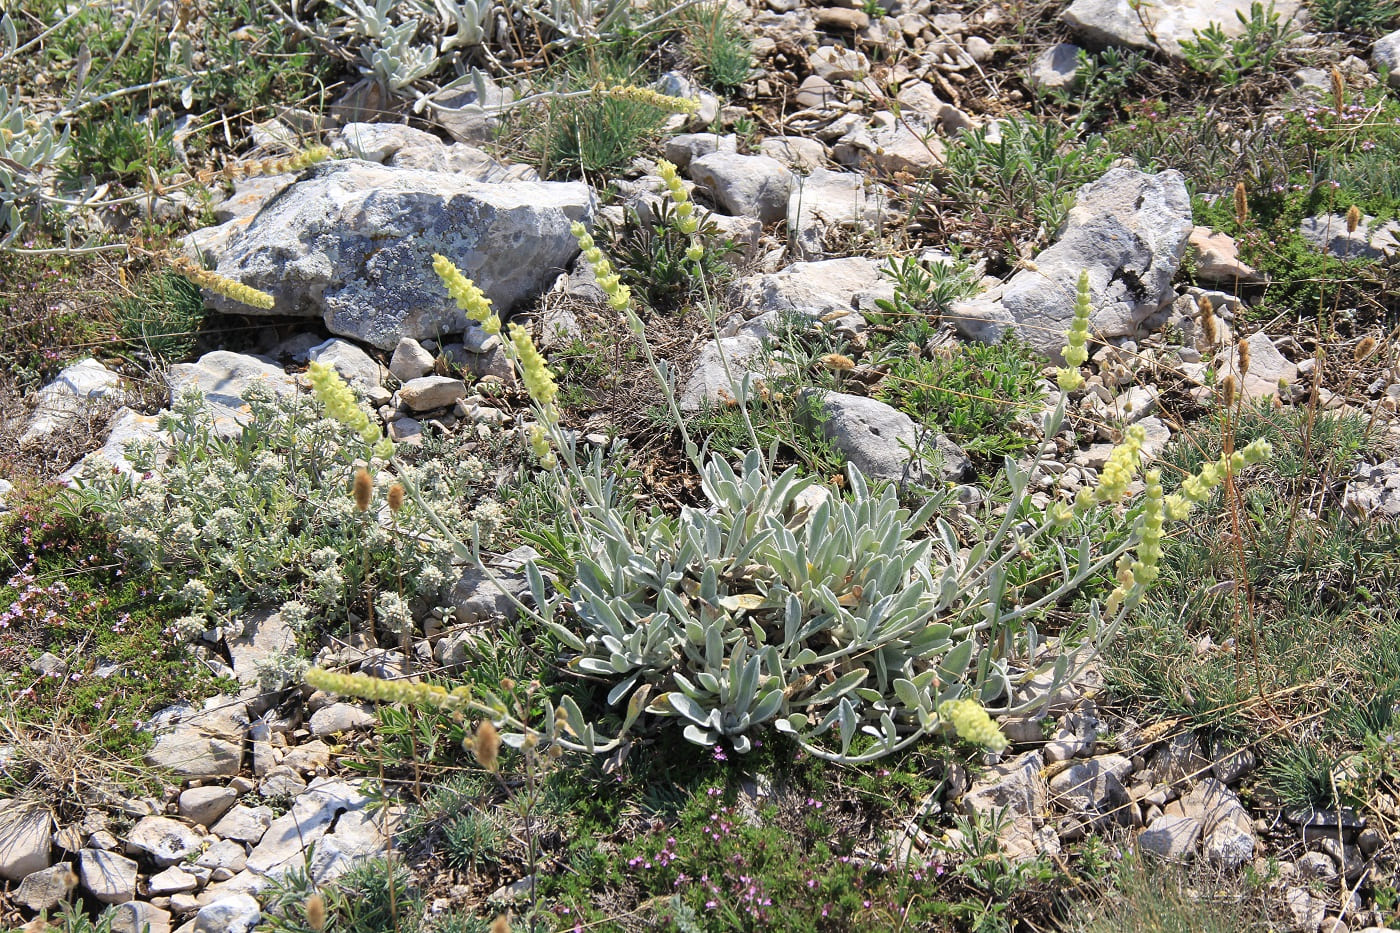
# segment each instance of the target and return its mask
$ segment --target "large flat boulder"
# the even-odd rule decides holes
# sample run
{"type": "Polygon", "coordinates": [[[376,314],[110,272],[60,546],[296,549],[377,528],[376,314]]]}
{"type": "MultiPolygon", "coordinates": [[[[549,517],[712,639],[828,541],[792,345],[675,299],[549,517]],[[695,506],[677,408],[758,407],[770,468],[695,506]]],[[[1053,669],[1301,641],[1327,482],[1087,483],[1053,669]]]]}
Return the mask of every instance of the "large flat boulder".
{"type": "Polygon", "coordinates": [[[432,271],[432,254],[445,254],[482,289],[502,314],[539,294],[562,273],[579,250],[569,225],[592,218],[593,196],[584,183],[526,182],[481,183],[457,173],[377,164],[350,159],[321,164],[270,200],[253,218],[195,232],[186,243],[188,251],[216,259],[216,272],[274,295],[276,305],[265,313],[206,293],[211,306],[244,314],[322,316],[330,332],[391,351],[403,337],[425,338],[463,331],[468,322],[432,271]]]}

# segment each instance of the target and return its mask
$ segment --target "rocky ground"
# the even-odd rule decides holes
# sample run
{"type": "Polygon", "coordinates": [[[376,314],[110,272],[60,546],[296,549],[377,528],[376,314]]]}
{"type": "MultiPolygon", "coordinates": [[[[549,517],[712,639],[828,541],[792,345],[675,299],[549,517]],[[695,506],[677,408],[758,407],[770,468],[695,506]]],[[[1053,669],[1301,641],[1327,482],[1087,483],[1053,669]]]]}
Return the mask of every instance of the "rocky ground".
{"type": "MultiPolygon", "coordinates": [[[[608,875],[584,910],[565,887],[568,818],[542,860],[513,821],[499,858],[448,866],[430,834],[405,837],[429,784],[467,767],[430,737],[300,683],[301,661],[388,677],[490,677],[483,642],[506,640],[528,586],[521,565],[546,546],[515,531],[552,518],[532,508],[519,438],[531,417],[500,337],[470,322],[432,273],[431,255],[449,255],[501,310],[528,324],[560,374],[567,427],[588,447],[624,446],[639,498],[669,508],[698,499],[676,437],[655,417],[656,389],[569,230],[646,227],[669,209],[657,159],[675,164],[730,268],[715,281],[713,330],[694,290],[655,301],[647,325],[674,369],[679,407],[695,425],[722,426],[744,371],[803,400],[806,421],[778,406],[772,429],[786,460],[814,469],[845,462],[900,486],[954,486],[967,507],[996,497],[999,458],[1048,445],[1031,479],[1039,508],[1097,483],[1113,448],[1135,424],[1153,460],[1253,417],[1288,425],[1299,466],[1276,483],[1296,495],[1287,527],[1344,520],[1384,541],[1400,515],[1400,383],[1394,345],[1400,193],[1393,166],[1361,161],[1400,150],[1400,32],[1325,23],[1338,5],[1275,5],[1298,32],[1271,34],[1243,3],[869,4],[862,8],[774,0],[726,8],[752,57],[748,74],[721,88],[673,40],[654,55],[668,66],[641,83],[693,103],[693,112],[663,115],[641,154],[605,172],[528,160],[520,114],[482,111],[548,50],[521,56],[479,87],[419,88],[427,108],[350,74],[324,106],[273,107],[197,159],[246,165],[324,143],[333,158],[292,172],[208,171],[177,163],[136,203],[70,214],[62,222],[127,250],[50,270],[22,257],[5,267],[10,336],[0,502],[9,501],[0,676],[14,709],[1,750],[0,916],[14,928],[76,904],[114,931],[312,929],[300,896],[353,874],[354,865],[403,848],[429,927],[365,919],[337,900],[339,929],[477,929],[511,908],[542,928],[611,928],[875,929],[895,926],[868,903],[831,922],[671,914],[608,875]],[[500,525],[494,580],[447,560],[441,599],[412,604],[401,644],[348,594],[344,616],[310,631],[279,601],[240,604],[182,643],[175,595],[155,612],[166,649],[201,676],[186,695],[130,704],[135,754],[115,767],[61,752],[115,723],[40,723],[26,698],[72,699],[56,683],[161,679],[133,661],[41,635],[63,579],[41,555],[64,516],[45,510],[51,483],[133,490],[186,457],[170,422],[191,393],[206,407],[209,444],[236,437],[269,400],[303,398],[311,361],[333,366],[423,470],[434,461],[481,464],[470,520],[500,525]],[[173,253],[273,296],[266,312],[203,291],[201,329],[174,355],[89,339],[73,324],[136,275],[154,277],[173,253]],[[900,357],[934,363],[1010,335],[1019,349],[997,443],[930,416],[897,387],[900,357]],[[1082,272],[1088,272],[1093,353],[1060,434],[1042,438],[1039,419],[1063,394],[1054,379],[1082,272]],[[1319,418],[1359,426],[1344,462],[1329,462],[1319,418]],[[951,290],[935,298],[890,262],[909,255],[951,290]],[[1210,58],[1198,42],[1211,21],[1223,25],[1225,52],[1210,58]],[[135,440],[158,452],[153,465],[127,447],[135,440]],[[532,903],[548,874],[553,907],[532,903]]],[[[1377,930],[1396,925],[1400,702],[1392,563],[1379,545],[1314,588],[1368,595],[1318,624],[1368,632],[1355,672],[1263,680],[1256,625],[1251,686],[1198,697],[1199,680],[1147,689],[1142,659],[1127,677],[1111,651],[1035,716],[1003,719],[1006,753],[901,764],[937,780],[857,833],[856,858],[871,866],[937,865],[984,909],[923,918],[920,928],[1212,929],[1182,902],[1183,927],[1126,919],[1093,890],[1065,899],[1049,891],[1119,884],[1093,853],[1186,869],[1209,914],[1225,901],[1251,905],[1220,929],[1377,930]],[[1280,793],[1279,737],[1304,737],[1353,690],[1375,691],[1369,732],[1309,771],[1310,793],[1280,793]]],[[[1246,663],[1241,610],[1225,608],[1221,628],[1183,626],[1182,657],[1161,657],[1161,670],[1246,663]]],[[[751,813],[786,798],[768,784],[787,764],[729,770],[711,761],[751,813]]],[[[1215,576],[1174,591],[1193,605],[1267,584],[1215,576]]],[[[623,271],[662,283],[666,251],[654,244],[623,271]]],[[[98,561],[123,569],[139,544],[115,529],[98,561]]],[[[631,840],[670,826],[637,811],[622,821],[631,840]]],[[[169,141],[177,152],[208,128],[186,119],[169,141]]],[[[1265,534],[1235,526],[1232,537],[1266,552],[1265,534]]],[[[1375,1],[1375,22],[1400,27],[1400,11],[1375,1]]],[[[1239,514],[1263,525],[1254,498],[1239,514]]]]}

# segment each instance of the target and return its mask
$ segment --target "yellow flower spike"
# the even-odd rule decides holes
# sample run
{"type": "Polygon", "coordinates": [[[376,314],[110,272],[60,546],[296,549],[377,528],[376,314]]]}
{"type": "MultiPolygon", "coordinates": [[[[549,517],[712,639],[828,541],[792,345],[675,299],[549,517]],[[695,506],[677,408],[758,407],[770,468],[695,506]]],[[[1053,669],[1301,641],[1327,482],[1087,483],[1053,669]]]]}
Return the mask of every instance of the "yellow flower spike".
{"type": "Polygon", "coordinates": [[[1090,284],[1087,270],[1083,270],[1078,280],[1073,318],[1066,335],[1066,344],[1061,351],[1067,366],[1057,369],[1057,381],[1062,391],[1071,392],[1083,386],[1084,380],[1079,368],[1088,360],[1087,344],[1091,307],[1090,284]]]}
{"type": "Polygon", "coordinates": [[[525,387],[532,400],[543,409],[547,410],[551,409],[558,392],[557,386],[544,358],[535,347],[528,331],[516,323],[508,326],[509,336],[525,387]]]}
{"type": "Polygon", "coordinates": [[[490,299],[447,258],[439,254],[434,254],[433,261],[434,270],[460,309],[466,312],[469,319],[476,323],[484,325],[486,321],[494,317],[490,299]]]}
{"type": "Polygon", "coordinates": [[[699,106],[697,101],[665,95],[653,90],[633,85],[615,84],[610,85],[600,82],[593,86],[592,90],[595,94],[621,100],[626,100],[646,104],[662,110],[687,114],[694,113],[699,106]]]}
{"type": "Polygon", "coordinates": [[[959,737],[968,742],[995,752],[1001,752],[1009,746],[1009,742],[982,706],[970,698],[943,702],[938,709],[939,716],[951,724],[959,737]]]}
{"type": "Polygon", "coordinates": [[[212,271],[204,269],[185,257],[179,257],[171,263],[174,270],[198,286],[234,301],[265,310],[271,310],[276,303],[272,295],[212,271]]]}
{"type": "Polygon", "coordinates": [[[308,367],[308,377],[312,386],[313,393],[325,410],[328,417],[345,425],[355,431],[365,443],[371,446],[373,456],[386,461],[393,456],[394,446],[391,440],[384,436],[381,429],[359,405],[354,393],[333,367],[314,361],[308,367]]]}
{"type": "Polygon", "coordinates": [[[1141,454],[1142,447],[1146,440],[1146,430],[1140,425],[1133,425],[1128,428],[1123,442],[1114,448],[1100,473],[1100,482],[1093,494],[1094,500],[1101,503],[1118,501],[1125,495],[1136,471],[1141,454]]]}

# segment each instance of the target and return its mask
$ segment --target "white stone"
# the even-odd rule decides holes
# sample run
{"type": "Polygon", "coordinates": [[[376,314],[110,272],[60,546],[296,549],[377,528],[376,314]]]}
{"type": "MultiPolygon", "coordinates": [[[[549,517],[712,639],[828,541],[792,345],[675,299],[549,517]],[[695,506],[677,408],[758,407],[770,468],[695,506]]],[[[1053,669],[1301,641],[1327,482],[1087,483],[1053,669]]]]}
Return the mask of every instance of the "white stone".
{"type": "Polygon", "coordinates": [[[0,798],[0,877],[18,882],[33,873],[47,868],[52,864],[53,820],[47,807],[0,798]]]}
{"type": "Polygon", "coordinates": [[[138,867],[138,863],[115,852],[83,848],[79,854],[79,874],[84,887],[100,902],[108,904],[119,904],[130,900],[135,896],[138,867]]]}
{"type": "Polygon", "coordinates": [[[332,367],[350,385],[362,391],[381,384],[380,364],[358,346],[344,339],[332,338],[308,350],[309,359],[332,367]]]}
{"type": "Polygon", "coordinates": [[[148,889],[150,894],[154,896],[168,895],[193,891],[199,887],[198,879],[193,875],[175,866],[172,866],[148,878],[148,889]]]}
{"type": "Polygon", "coordinates": [[[258,902],[252,895],[240,894],[218,900],[201,908],[196,915],[192,927],[192,933],[252,933],[261,921],[261,910],[258,902]]]}
{"type": "Polygon", "coordinates": [[[98,361],[88,358],[66,366],[52,382],[40,389],[36,398],[34,411],[24,432],[19,439],[19,446],[24,447],[37,443],[78,418],[94,403],[101,401],[118,404],[123,396],[120,375],[109,370],[98,361]]]}
{"type": "Polygon", "coordinates": [[[397,379],[404,383],[432,372],[435,362],[434,356],[418,341],[409,337],[405,337],[400,340],[393,353],[389,367],[390,373],[397,379]]]}
{"type": "Polygon", "coordinates": [[[1400,29],[1375,41],[1372,47],[1371,60],[1374,67],[1378,70],[1385,68],[1388,72],[1388,82],[1390,87],[1400,89],[1400,29]]]}
{"type": "Polygon", "coordinates": [[[371,707],[337,701],[313,713],[310,719],[309,726],[313,735],[322,736],[370,728],[377,721],[371,707]]]}
{"type": "Polygon", "coordinates": [[[139,820],[126,836],[128,854],[146,854],[157,866],[166,867],[179,863],[200,850],[201,838],[187,825],[171,818],[159,816],[150,816],[139,820]]]}
{"type": "MultiPolygon", "coordinates": [[[[1171,58],[1182,60],[1181,42],[1193,40],[1196,31],[1203,30],[1216,22],[1230,38],[1243,35],[1245,28],[1237,13],[1249,20],[1251,0],[1157,0],[1138,11],[1130,0],[1075,0],[1061,13],[1061,19],[1072,27],[1081,37],[1094,46],[1127,46],[1141,49],[1160,48],[1171,58]],[[1151,36],[1143,22],[1150,24],[1151,36]]],[[[1285,20],[1297,15],[1301,5],[1299,0],[1275,0],[1273,9],[1285,20]]]]}
{"type": "Polygon", "coordinates": [[[766,156],[752,156],[721,152],[715,152],[692,161],[689,170],[690,177],[713,197],[718,205],[730,214],[755,217],[765,224],[781,220],[786,216],[788,200],[793,183],[792,173],[781,163],[766,156]]]}
{"type": "Polygon", "coordinates": [[[263,806],[252,807],[238,805],[233,808],[211,828],[211,832],[218,837],[255,844],[259,842],[273,821],[273,812],[269,807],[263,806]]]}
{"type": "Polygon", "coordinates": [[[442,376],[431,375],[416,378],[404,383],[399,390],[399,398],[403,405],[416,413],[451,406],[467,395],[467,387],[463,380],[442,376]]]}

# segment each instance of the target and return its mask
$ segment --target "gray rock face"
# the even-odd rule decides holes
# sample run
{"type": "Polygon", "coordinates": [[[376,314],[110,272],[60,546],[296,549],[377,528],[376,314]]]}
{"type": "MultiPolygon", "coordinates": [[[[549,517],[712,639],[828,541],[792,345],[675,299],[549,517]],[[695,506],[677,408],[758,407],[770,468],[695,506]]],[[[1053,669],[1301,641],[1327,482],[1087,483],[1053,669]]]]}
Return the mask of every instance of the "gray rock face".
{"type": "Polygon", "coordinates": [[[89,358],[65,367],[53,381],[38,391],[32,418],[18,441],[21,447],[29,446],[40,441],[66,425],[80,418],[89,407],[100,400],[119,403],[123,395],[120,375],[110,371],[97,361],[89,358]]]}
{"type": "Polygon", "coordinates": [[[374,386],[379,386],[382,382],[379,364],[363,350],[351,342],[336,337],[311,348],[308,352],[308,359],[333,367],[346,382],[362,391],[374,386]]]}
{"type": "Polygon", "coordinates": [[[454,586],[450,599],[456,622],[463,625],[475,625],[501,619],[514,619],[518,611],[515,600],[529,600],[529,587],[523,575],[495,570],[495,581],[488,577],[478,569],[470,568],[464,570],[454,586]]]}
{"type": "Polygon", "coordinates": [[[1373,215],[1363,215],[1355,231],[1348,233],[1345,214],[1322,214],[1302,220],[1299,230],[1303,238],[1320,251],[1341,259],[1378,259],[1400,251],[1400,222],[1394,221],[1379,224],[1373,215]]]}
{"type": "Polygon", "coordinates": [[[0,799],[0,877],[13,881],[20,881],[30,874],[48,868],[52,862],[51,852],[53,841],[52,817],[46,807],[19,803],[6,799],[0,799]]]}
{"type": "MultiPolygon", "coordinates": [[[[1182,59],[1181,42],[1193,40],[1195,31],[1205,29],[1213,22],[1220,24],[1225,33],[1233,37],[1243,35],[1244,27],[1236,13],[1249,17],[1251,0],[1158,0],[1142,8],[1153,33],[1150,38],[1140,15],[1128,0],[1074,0],[1061,15],[1061,19],[1092,45],[1127,46],[1142,49],[1159,47],[1171,57],[1182,59]]],[[[1301,5],[1297,0],[1275,0],[1274,9],[1285,19],[1295,16],[1301,5]]]]}
{"type": "Polygon", "coordinates": [[[108,904],[118,904],[131,900],[135,897],[138,863],[115,852],[84,848],[79,854],[79,874],[83,885],[98,901],[108,904]]]}
{"type": "Polygon", "coordinates": [[[227,897],[206,905],[199,910],[194,919],[192,929],[193,933],[251,933],[261,921],[261,910],[258,901],[250,895],[239,894],[227,897]]]}
{"type": "Polygon", "coordinates": [[[1400,29],[1375,41],[1372,48],[1371,63],[1378,70],[1383,68],[1388,70],[1389,74],[1388,81],[1390,88],[1400,88],[1400,29]]]}
{"type": "Polygon", "coordinates": [[[708,404],[718,404],[730,397],[737,397],[737,393],[730,381],[730,374],[737,382],[742,382],[744,374],[752,370],[762,371],[764,361],[762,355],[763,340],[747,333],[711,341],[703,348],[679,400],[679,407],[684,411],[695,411],[708,404]]]}
{"type": "Polygon", "coordinates": [[[1192,226],[1190,201],[1182,176],[1173,170],[1151,175],[1127,168],[1113,168],[1100,179],[1081,188],[1057,241],[1035,258],[1036,270],[1020,270],[1002,287],[952,307],[953,325],[966,337],[992,343],[1010,329],[1037,350],[1057,360],[1072,316],[1076,287],[1081,271],[1088,269],[1092,306],[1090,333],[1102,338],[1130,336],[1144,320],[1173,300],[1170,282],[1182,259],[1192,226]]]}
{"type": "Polygon", "coordinates": [[[792,174],[780,162],[766,156],[749,156],[717,151],[694,160],[690,165],[690,177],[710,194],[726,213],[754,217],[766,224],[781,220],[786,216],[789,197],[793,182],[792,174]]]}
{"type": "Polygon", "coordinates": [[[185,824],[166,817],[150,816],[139,820],[127,835],[126,841],[128,854],[146,854],[157,866],[167,867],[183,861],[200,850],[201,838],[185,824]]]}
{"type": "Polygon", "coordinates": [[[921,445],[934,447],[936,454],[938,476],[953,481],[964,480],[973,474],[972,465],[964,453],[947,439],[928,431],[921,431],[909,416],[878,400],[838,392],[806,390],[803,397],[819,407],[824,419],[820,426],[837,449],[867,477],[884,480],[928,482],[931,478],[923,459],[917,458],[921,445]]]}
{"type": "Polygon", "coordinates": [[[827,231],[837,229],[878,229],[881,224],[894,218],[895,212],[888,207],[888,200],[882,187],[858,173],[829,171],[819,168],[806,177],[798,177],[788,201],[787,218],[788,229],[796,238],[799,249],[803,255],[820,258],[827,231]]]}
{"type": "Polygon", "coordinates": [[[64,862],[26,875],[13,896],[16,901],[34,912],[51,911],[66,899],[76,879],[71,863],[64,862]]]}
{"type": "Polygon", "coordinates": [[[779,136],[766,138],[759,145],[761,154],[766,155],[785,165],[794,171],[808,173],[824,165],[826,158],[826,148],[820,141],[804,137],[790,136],[779,136]]]}
{"type": "MultiPolygon", "coordinates": [[[[321,165],[269,203],[243,228],[230,232],[221,227],[191,235],[189,248],[202,244],[218,259],[217,272],[275,295],[274,313],[323,317],[330,331],[384,349],[393,349],[402,337],[426,338],[463,330],[467,321],[432,271],[432,254],[444,253],[489,296],[502,314],[549,286],[579,250],[569,230],[570,222],[591,220],[593,197],[584,184],[535,182],[477,183],[454,173],[382,166],[366,161],[348,160],[321,165]]],[[[225,299],[213,297],[215,307],[231,307],[225,299]]],[[[258,313],[240,305],[239,313],[258,313]]]]}
{"type": "Polygon", "coordinates": [[[1037,56],[1031,65],[1030,76],[1031,82],[1041,88],[1048,90],[1056,90],[1070,87],[1076,82],[1080,47],[1069,43],[1060,43],[1046,49],[1037,56]]]}
{"type": "Polygon", "coordinates": [[[178,808],[181,815],[200,825],[208,826],[213,824],[233,806],[237,799],[237,792],[231,788],[216,786],[191,787],[182,792],[178,799],[178,808]]]}
{"type": "Polygon", "coordinates": [[[359,158],[397,168],[405,168],[450,173],[472,181],[484,182],[537,181],[538,175],[534,169],[524,165],[509,165],[499,162],[482,150],[470,145],[448,145],[432,134],[401,124],[382,122],[378,123],[349,123],[339,133],[347,148],[359,158]]]}
{"type": "Polygon", "coordinates": [[[178,778],[207,780],[238,775],[242,765],[243,746],[248,724],[244,704],[226,697],[215,697],[208,701],[201,712],[187,707],[173,707],[159,715],[156,722],[157,734],[155,744],[145,755],[146,764],[167,770],[178,778]]]}

